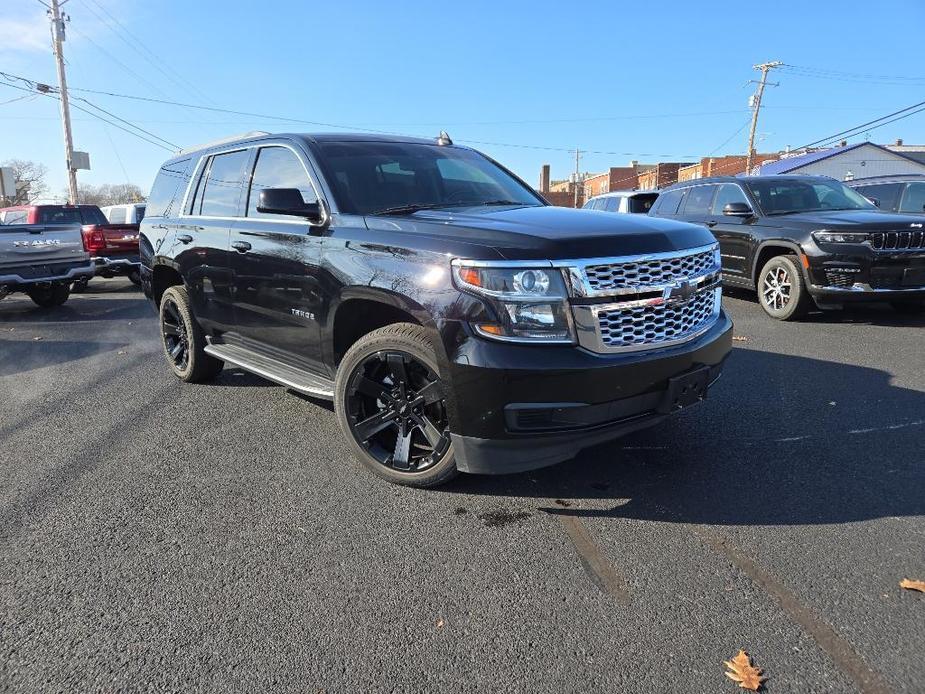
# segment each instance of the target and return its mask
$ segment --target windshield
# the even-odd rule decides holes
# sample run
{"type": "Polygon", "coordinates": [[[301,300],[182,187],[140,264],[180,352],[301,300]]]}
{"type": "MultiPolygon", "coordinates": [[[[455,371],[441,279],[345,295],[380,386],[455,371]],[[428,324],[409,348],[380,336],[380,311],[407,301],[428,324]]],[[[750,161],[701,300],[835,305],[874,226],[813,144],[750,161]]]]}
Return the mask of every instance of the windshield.
{"type": "Polygon", "coordinates": [[[877,208],[857,192],[834,180],[822,180],[776,179],[769,177],[764,180],[757,178],[745,182],[765,215],[776,215],[799,212],[830,210],[876,210],[877,208]]]}
{"type": "Polygon", "coordinates": [[[545,204],[528,187],[485,157],[471,150],[455,147],[410,143],[360,142],[328,142],[319,144],[323,156],[322,162],[340,209],[345,212],[365,215],[393,211],[397,213],[423,208],[493,205],[539,206],[545,204]]]}

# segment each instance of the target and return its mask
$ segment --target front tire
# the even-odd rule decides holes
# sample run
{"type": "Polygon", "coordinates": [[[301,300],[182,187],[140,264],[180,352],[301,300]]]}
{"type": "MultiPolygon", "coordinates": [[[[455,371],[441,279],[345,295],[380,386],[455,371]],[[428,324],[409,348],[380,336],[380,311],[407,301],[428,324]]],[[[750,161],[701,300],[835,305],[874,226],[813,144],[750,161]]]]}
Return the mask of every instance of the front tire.
{"type": "Polygon", "coordinates": [[[772,318],[783,321],[794,320],[806,314],[812,301],[804,282],[797,258],[791,255],[782,255],[771,258],[763,267],[759,275],[757,286],[759,302],[766,313],[772,318]]]}
{"type": "Polygon", "coordinates": [[[224,363],[203,351],[206,345],[205,336],[192,312],[187,291],[184,286],[174,286],[167,289],[162,296],[159,314],[164,354],[169,367],[180,380],[191,383],[207,381],[213,378],[222,370],[224,363]]]}
{"type": "Polygon", "coordinates": [[[433,487],[446,483],[458,474],[448,425],[444,383],[440,376],[434,347],[421,326],[408,323],[397,323],[374,331],[361,338],[346,353],[338,369],[335,384],[335,414],[350,446],[363,467],[391,482],[412,487],[433,487]]]}
{"type": "Polygon", "coordinates": [[[69,297],[70,293],[70,287],[66,284],[57,284],[32,287],[27,290],[27,294],[34,303],[43,308],[51,308],[59,306],[65,303],[69,297]]]}

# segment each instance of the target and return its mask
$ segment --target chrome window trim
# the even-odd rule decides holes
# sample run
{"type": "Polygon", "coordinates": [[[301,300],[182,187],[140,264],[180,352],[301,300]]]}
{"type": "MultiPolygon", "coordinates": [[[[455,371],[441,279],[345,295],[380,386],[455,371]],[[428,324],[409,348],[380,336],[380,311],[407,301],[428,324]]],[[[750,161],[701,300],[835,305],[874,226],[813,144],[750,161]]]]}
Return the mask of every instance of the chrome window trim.
{"type": "MultiPolygon", "coordinates": [[[[330,223],[332,216],[337,212],[330,205],[326,198],[321,194],[318,183],[306,164],[304,151],[300,153],[294,146],[288,143],[269,140],[256,142],[241,146],[230,146],[225,149],[211,150],[200,155],[186,188],[180,209],[181,213],[177,218],[178,220],[191,219],[236,220],[248,219],[285,224],[320,226],[330,223]],[[198,181],[209,158],[218,155],[263,148],[267,147],[283,147],[293,152],[306,174],[317,199],[321,204],[324,216],[318,224],[313,224],[305,220],[290,220],[271,218],[246,217],[246,215],[229,217],[189,214],[187,209],[190,202],[189,197],[194,183],[198,181]]],[[[247,173],[246,185],[249,192],[252,181],[253,173],[253,166],[247,173]]]]}

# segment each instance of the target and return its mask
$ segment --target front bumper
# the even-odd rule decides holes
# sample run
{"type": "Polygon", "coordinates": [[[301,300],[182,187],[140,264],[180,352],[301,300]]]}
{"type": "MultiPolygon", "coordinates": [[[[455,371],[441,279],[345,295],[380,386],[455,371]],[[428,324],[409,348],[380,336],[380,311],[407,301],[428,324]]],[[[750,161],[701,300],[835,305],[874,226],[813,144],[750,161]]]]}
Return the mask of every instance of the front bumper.
{"type": "Polygon", "coordinates": [[[836,244],[817,245],[813,244],[807,250],[808,263],[807,274],[809,292],[818,303],[825,305],[835,305],[855,301],[888,301],[925,299],[925,251],[916,250],[894,251],[873,250],[866,244],[853,244],[846,247],[836,244]]]}
{"type": "Polygon", "coordinates": [[[458,468],[464,472],[495,474],[519,472],[554,464],[574,457],[580,450],[658,423],[682,406],[698,402],[720,375],[724,361],[731,349],[732,323],[723,312],[708,331],[684,344],[625,354],[599,354],[577,347],[528,346],[493,343],[476,337],[463,341],[450,364],[453,401],[451,416],[451,433],[458,468]]]}

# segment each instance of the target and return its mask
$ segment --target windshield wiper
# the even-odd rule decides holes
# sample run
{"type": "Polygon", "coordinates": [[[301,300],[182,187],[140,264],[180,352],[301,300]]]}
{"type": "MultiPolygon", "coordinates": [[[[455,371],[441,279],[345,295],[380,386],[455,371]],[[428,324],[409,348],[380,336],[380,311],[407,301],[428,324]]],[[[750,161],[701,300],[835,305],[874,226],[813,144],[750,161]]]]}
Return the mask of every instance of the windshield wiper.
{"type": "Polygon", "coordinates": [[[476,203],[477,205],[488,206],[522,206],[526,207],[531,206],[536,206],[529,203],[519,201],[507,200],[500,199],[496,200],[487,201],[476,203]]]}
{"type": "Polygon", "coordinates": [[[394,215],[411,214],[420,211],[456,206],[459,203],[428,203],[424,204],[410,204],[391,207],[371,212],[370,215],[394,215]]]}

